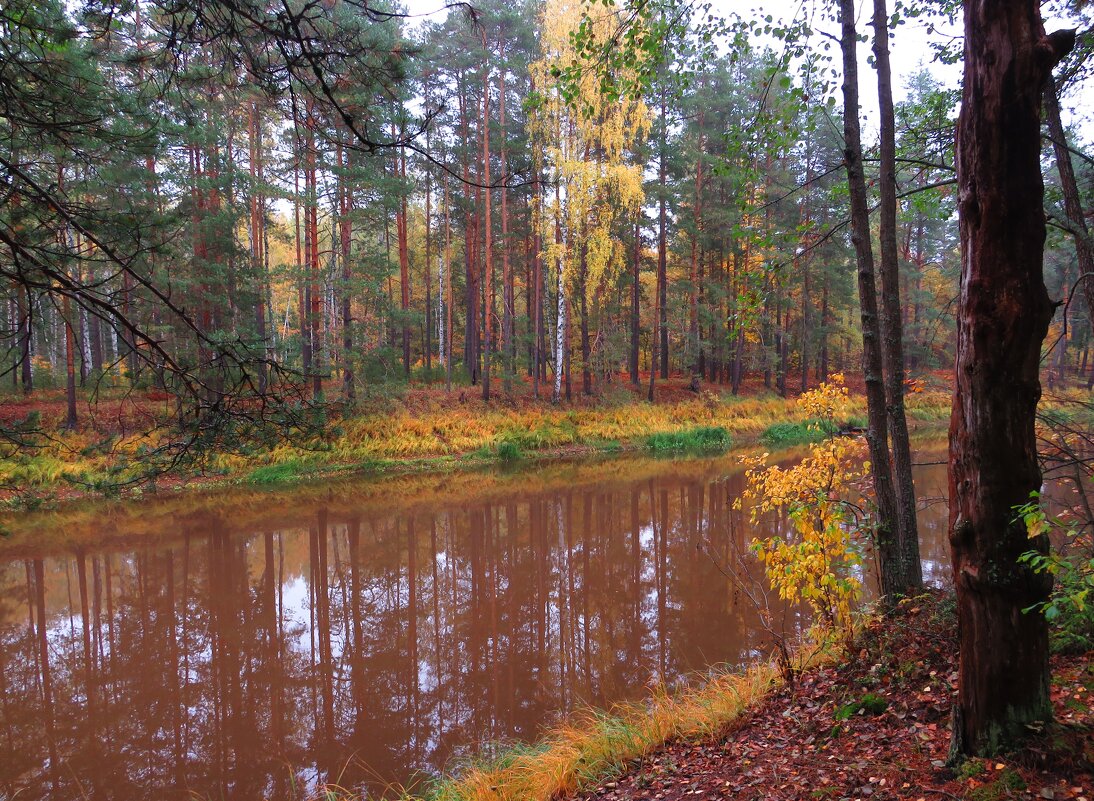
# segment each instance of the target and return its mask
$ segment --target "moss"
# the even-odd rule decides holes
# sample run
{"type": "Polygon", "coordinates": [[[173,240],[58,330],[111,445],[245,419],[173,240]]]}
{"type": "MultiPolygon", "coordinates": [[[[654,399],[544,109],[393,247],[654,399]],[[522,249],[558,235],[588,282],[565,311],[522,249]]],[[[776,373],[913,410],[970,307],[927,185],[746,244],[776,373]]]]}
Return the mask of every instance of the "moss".
{"type": "Polygon", "coordinates": [[[888,701],[873,693],[866,693],[862,698],[839,707],[836,711],[834,716],[837,721],[846,720],[860,712],[871,715],[880,715],[888,708],[888,701]]]}
{"type": "Polygon", "coordinates": [[[996,779],[970,791],[966,797],[970,801],[998,801],[1011,797],[1013,793],[1025,790],[1027,785],[1020,775],[1012,769],[1008,768],[999,773],[996,779]]]}

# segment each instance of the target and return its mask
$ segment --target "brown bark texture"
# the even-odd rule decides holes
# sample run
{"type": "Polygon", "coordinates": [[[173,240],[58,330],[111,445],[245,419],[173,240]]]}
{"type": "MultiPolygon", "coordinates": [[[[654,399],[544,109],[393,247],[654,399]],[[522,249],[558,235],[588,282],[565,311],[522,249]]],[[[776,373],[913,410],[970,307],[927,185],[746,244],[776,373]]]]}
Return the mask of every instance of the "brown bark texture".
{"type": "Polygon", "coordinates": [[[1039,158],[1042,89],[1052,67],[1073,43],[1073,32],[1045,37],[1037,0],[970,1],[965,3],[965,73],[957,152],[962,265],[959,300],[955,390],[950,428],[949,523],[958,611],[960,643],[958,705],[955,713],[954,748],[957,753],[991,754],[1028,733],[1027,724],[1050,717],[1047,623],[1042,615],[1022,611],[1048,597],[1052,581],[1017,560],[1029,548],[1048,549],[1046,537],[1029,538],[1025,524],[1014,510],[1042,486],[1033,424],[1040,394],[1039,365],[1041,349],[1054,309],[1042,279],[1044,238],[1043,183],[1039,158]]]}
{"type": "Polygon", "coordinates": [[[877,508],[877,544],[882,595],[892,596],[903,591],[898,572],[900,561],[896,522],[896,499],[889,457],[886,405],[879,317],[865,178],[863,169],[859,115],[857,55],[854,0],[840,0],[840,14],[842,30],[841,41],[844,69],[844,113],[845,161],[851,201],[852,239],[856,255],[863,347],[863,365],[868,411],[867,440],[870,452],[871,470],[877,508]]]}
{"type": "Polygon", "coordinates": [[[909,597],[923,586],[916,512],[916,496],[912,472],[912,459],[904,399],[905,368],[896,221],[897,209],[895,118],[888,44],[889,20],[886,0],[874,0],[874,53],[877,72],[880,119],[880,162],[879,273],[881,281],[881,327],[886,407],[896,505],[895,533],[897,540],[896,592],[909,597]]]}

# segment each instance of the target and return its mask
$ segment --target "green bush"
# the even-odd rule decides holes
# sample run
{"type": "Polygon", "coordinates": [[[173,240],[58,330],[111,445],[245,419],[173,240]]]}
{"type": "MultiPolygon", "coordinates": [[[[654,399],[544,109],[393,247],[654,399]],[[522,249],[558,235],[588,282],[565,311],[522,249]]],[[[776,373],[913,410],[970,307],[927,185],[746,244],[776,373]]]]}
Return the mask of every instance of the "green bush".
{"type": "Polygon", "coordinates": [[[1018,515],[1032,534],[1046,534],[1054,530],[1063,532],[1062,544],[1047,554],[1036,550],[1027,551],[1019,557],[1019,561],[1030,566],[1037,573],[1048,573],[1054,577],[1053,590],[1048,600],[1025,609],[1025,613],[1042,613],[1050,624],[1050,646],[1055,653],[1081,653],[1094,649],[1094,559],[1092,555],[1089,529],[1078,529],[1046,514],[1039,502],[1039,494],[1031,493],[1031,502],[1017,509],[1018,515]]]}
{"type": "Polygon", "coordinates": [[[646,441],[647,448],[657,453],[692,452],[711,452],[724,451],[730,446],[732,441],[729,433],[724,427],[699,427],[683,431],[653,434],[649,436],[646,441]]]}

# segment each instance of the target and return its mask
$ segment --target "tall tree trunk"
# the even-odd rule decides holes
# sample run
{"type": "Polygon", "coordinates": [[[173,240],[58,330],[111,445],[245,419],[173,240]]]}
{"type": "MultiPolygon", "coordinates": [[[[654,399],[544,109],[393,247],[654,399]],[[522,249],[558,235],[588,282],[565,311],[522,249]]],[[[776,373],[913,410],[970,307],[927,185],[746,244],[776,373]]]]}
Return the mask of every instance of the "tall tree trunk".
{"type": "MultiPolygon", "coordinates": [[[[472,385],[477,384],[479,377],[478,321],[479,305],[478,276],[476,270],[477,217],[474,213],[475,205],[467,200],[465,195],[464,209],[465,315],[464,365],[472,385]]],[[[468,101],[465,95],[466,89],[461,80],[458,96],[460,124],[464,146],[462,151],[463,167],[463,182],[465,187],[470,186],[470,147],[471,143],[468,120],[468,101]]]]}
{"type": "Polygon", "coordinates": [[[353,322],[352,311],[353,273],[351,259],[352,225],[350,214],[353,207],[353,195],[349,172],[351,160],[350,151],[343,150],[340,142],[339,158],[342,175],[339,182],[340,192],[340,217],[339,224],[342,265],[342,311],[343,359],[343,393],[348,400],[354,399],[356,390],[353,366],[353,322]]]}
{"type": "Polygon", "coordinates": [[[66,415],[65,430],[74,431],[78,426],[76,392],[75,357],[75,337],[71,318],[70,297],[66,294],[63,298],[63,306],[62,310],[64,319],[66,367],[66,415]]]}
{"type": "Polygon", "coordinates": [[[315,134],[317,122],[313,105],[309,98],[306,113],[306,175],[307,193],[306,222],[308,233],[309,252],[307,256],[309,265],[309,319],[313,366],[312,379],[312,396],[318,399],[322,394],[322,370],[321,363],[322,355],[321,322],[322,318],[318,222],[318,152],[315,134]]]}
{"type": "MultiPolygon", "coordinates": [[[[432,194],[431,175],[427,167],[425,179],[425,216],[424,220],[425,230],[424,278],[425,288],[425,304],[423,344],[426,373],[428,383],[432,365],[432,305],[433,301],[432,292],[432,210],[431,206],[432,194]]],[[[429,137],[429,129],[426,133],[426,152],[430,152],[429,137]]]]}
{"type": "Polygon", "coordinates": [[[851,200],[852,237],[856,254],[863,347],[863,365],[868,411],[867,437],[878,516],[876,537],[879,558],[882,595],[890,598],[903,593],[906,584],[899,572],[902,561],[899,547],[895,492],[890,464],[882,351],[866,186],[863,168],[859,116],[857,46],[854,0],[840,0],[841,38],[844,72],[844,117],[845,161],[851,200]]]}
{"type": "Polygon", "coordinates": [[[1048,130],[1051,138],[1062,189],[1066,216],[1071,227],[1076,249],[1080,280],[1090,323],[1094,329],[1094,248],[1091,244],[1085,215],[1062,121],[1056,83],[1051,74],[1046,81],[1044,89],[1044,100],[1048,130]]]}
{"type": "Polygon", "coordinates": [[[311,368],[311,355],[310,332],[308,325],[308,310],[306,292],[305,262],[303,253],[310,250],[310,245],[307,239],[307,225],[304,226],[304,232],[302,237],[301,219],[302,199],[300,186],[301,158],[302,144],[297,136],[294,140],[296,147],[296,157],[294,165],[294,221],[296,260],[296,267],[299,272],[297,287],[297,300],[301,348],[301,366],[305,381],[311,368]]]}
{"type": "Polygon", "coordinates": [[[907,596],[923,587],[916,514],[916,498],[912,470],[912,460],[904,399],[905,370],[896,220],[897,204],[895,124],[888,45],[889,26],[886,0],[874,0],[874,54],[877,71],[880,120],[880,184],[879,237],[880,253],[882,354],[885,377],[886,412],[892,452],[892,468],[897,507],[896,530],[898,545],[900,592],[907,596]]]}
{"type": "Polygon", "coordinates": [[[400,307],[402,315],[401,330],[404,375],[409,379],[411,370],[410,305],[408,226],[405,148],[400,147],[397,155],[398,161],[398,174],[401,181],[399,207],[397,217],[397,241],[400,275],[400,307]]]}
{"type": "Polygon", "coordinates": [[[508,200],[507,184],[508,177],[506,115],[505,46],[504,40],[501,44],[500,60],[502,65],[499,71],[498,89],[499,93],[499,118],[501,137],[500,159],[502,183],[501,190],[501,209],[503,276],[503,309],[502,334],[503,378],[504,390],[507,395],[512,391],[511,380],[514,370],[515,353],[514,330],[514,289],[510,258],[508,200]]]}
{"type": "Polygon", "coordinates": [[[254,305],[255,333],[260,350],[257,366],[257,386],[260,394],[266,391],[267,374],[265,360],[267,356],[266,339],[266,290],[263,249],[264,241],[263,231],[265,211],[261,196],[259,175],[261,156],[261,122],[256,101],[252,100],[249,105],[248,150],[248,164],[250,179],[249,204],[249,227],[248,234],[252,276],[255,283],[256,297],[254,305]]]}
{"type": "Polygon", "coordinates": [[[533,144],[534,149],[533,164],[533,199],[535,219],[533,226],[533,287],[534,299],[532,336],[533,340],[533,394],[537,401],[540,395],[541,364],[544,360],[544,284],[542,251],[543,202],[541,182],[541,153],[538,144],[533,144]]]}
{"type": "MultiPolygon", "coordinates": [[[[667,315],[667,134],[667,108],[666,91],[663,85],[660,91],[660,135],[658,185],[659,203],[657,294],[658,299],[656,313],[659,318],[659,345],[657,349],[660,360],[660,373],[662,379],[667,379],[669,371],[669,345],[667,315]]],[[[653,383],[651,379],[650,394],[650,402],[653,400],[653,383]]],[[[651,363],[651,370],[655,369],[651,363]]]]}
{"type": "Polygon", "coordinates": [[[960,646],[958,700],[954,731],[956,753],[990,754],[1028,733],[1027,724],[1051,717],[1047,624],[1044,615],[1022,611],[1048,598],[1052,577],[1035,574],[1017,558],[1031,547],[1047,553],[1047,536],[1030,537],[1022,517],[1014,513],[1041,485],[1034,421],[1040,393],[1039,358],[1053,310],[1042,276],[1045,229],[1040,151],[1041,92],[1052,66],[1074,45],[1074,31],[1045,36],[1037,0],[998,0],[992,3],[965,2],[965,74],[957,137],[960,237],[962,250],[954,400],[950,427],[949,518],[960,646]]]}
{"type": "Polygon", "coordinates": [[[33,390],[32,351],[32,343],[33,335],[31,301],[29,291],[26,286],[20,284],[17,290],[18,294],[17,307],[20,336],[19,352],[18,356],[23,395],[29,395],[33,390]]]}
{"type": "Polygon", "coordinates": [[[819,380],[827,383],[829,371],[829,334],[831,326],[831,320],[829,304],[830,284],[830,277],[827,268],[823,274],[821,312],[821,343],[819,367],[819,380]]]}
{"type": "Polygon", "coordinates": [[[558,264],[557,321],[555,336],[555,369],[552,401],[557,404],[561,398],[562,381],[565,370],[566,350],[566,337],[568,326],[566,292],[564,274],[562,267],[562,259],[559,257],[558,264]]]}
{"type": "Polygon", "coordinates": [[[641,248],[641,228],[640,215],[635,219],[634,230],[634,241],[632,267],[631,303],[630,318],[630,345],[629,362],[630,378],[633,385],[638,388],[640,383],[639,370],[640,324],[640,288],[641,248]]]}
{"type": "MultiPolygon", "coordinates": [[[[587,396],[592,395],[593,391],[591,368],[591,354],[588,303],[587,275],[588,271],[586,246],[582,243],[579,271],[579,283],[578,290],[581,320],[580,329],[580,338],[582,362],[582,384],[583,394],[587,396]]],[[[585,238],[584,233],[581,238],[584,243],[585,238]]]]}
{"type": "Polygon", "coordinates": [[[445,345],[446,391],[451,391],[452,373],[452,309],[453,301],[451,277],[451,250],[450,203],[448,176],[446,171],[444,178],[445,253],[445,316],[446,324],[445,345]]]}
{"type": "MultiPolygon", "coordinates": [[[[484,401],[490,401],[491,381],[491,358],[494,310],[493,264],[492,199],[490,158],[490,138],[489,101],[490,85],[489,65],[484,61],[482,127],[483,135],[484,233],[484,301],[483,372],[482,397],[484,401]]],[[[487,43],[484,30],[483,37],[483,47],[488,59],[487,43]]]]}
{"type": "Polygon", "coordinates": [[[692,350],[690,361],[690,390],[699,391],[702,356],[698,309],[699,305],[699,289],[700,279],[699,275],[700,249],[699,239],[702,226],[703,154],[703,136],[704,112],[699,110],[697,120],[698,131],[697,142],[696,173],[694,188],[693,209],[693,221],[694,229],[691,237],[689,283],[689,346],[692,350]]]}

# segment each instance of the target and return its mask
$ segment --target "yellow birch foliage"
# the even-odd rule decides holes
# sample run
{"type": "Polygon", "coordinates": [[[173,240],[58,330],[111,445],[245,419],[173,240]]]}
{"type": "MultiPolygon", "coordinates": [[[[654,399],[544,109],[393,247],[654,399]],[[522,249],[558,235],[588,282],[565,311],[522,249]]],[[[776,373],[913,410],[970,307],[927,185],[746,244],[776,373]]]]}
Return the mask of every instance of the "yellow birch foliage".
{"type": "Polygon", "coordinates": [[[608,41],[620,27],[619,10],[610,6],[589,7],[580,0],[547,0],[541,18],[541,58],[530,66],[535,93],[530,103],[531,133],[551,177],[559,187],[558,194],[549,194],[546,212],[536,218],[547,264],[558,265],[568,282],[575,274],[584,253],[588,283],[594,287],[626,262],[623,243],[614,235],[619,221],[638,212],[644,199],[642,165],[627,157],[651,126],[649,110],[641,100],[605,98],[596,70],[584,69],[571,102],[565,98],[557,77],[579,63],[580,56],[573,47],[572,37],[586,17],[595,41],[608,41]],[[562,242],[556,242],[554,226],[557,220],[563,231],[562,242]]]}
{"type": "MultiPolygon", "coordinates": [[[[856,516],[841,496],[866,474],[870,464],[863,460],[862,442],[856,438],[835,436],[810,446],[808,455],[792,467],[767,466],[767,454],[747,459],[745,498],[752,502],[751,517],[754,524],[766,513],[786,514],[789,525],[786,530],[765,540],[753,540],[752,548],[764,565],[768,580],[782,599],[792,603],[805,602],[815,614],[814,634],[846,640],[852,632],[852,609],[863,588],[859,574],[863,561],[852,537],[856,530],[856,516]]],[[[799,403],[808,416],[834,422],[852,403],[839,374],[831,382],[801,396],[799,403]]]]}

